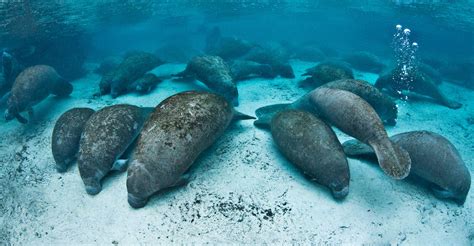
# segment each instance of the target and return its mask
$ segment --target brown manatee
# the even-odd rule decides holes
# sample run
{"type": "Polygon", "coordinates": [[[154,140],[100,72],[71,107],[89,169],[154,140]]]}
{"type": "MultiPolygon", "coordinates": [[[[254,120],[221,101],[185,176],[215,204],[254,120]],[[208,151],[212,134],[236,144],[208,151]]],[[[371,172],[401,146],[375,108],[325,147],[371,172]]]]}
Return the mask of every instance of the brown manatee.
{"type": "Polygon", "coordinates": [[[329,60],[320,63],[314,67],[307,69],[305,73],[301,76],[310,76],[304,80],[300,84],[300,86],[305,87],[310,87],[314,88],[320,86],[329,82],[341,79],[354,79],[353,72],[349,64],[342,61],[334,60],[329,60]]]}
{"type": "Polygon", "coordinates": [[[204,56],[196,56],[189,61],[184,71],[176,75],[177,77],[190,78],[194,77],[206,85],[212,91],[224,97],[235,106],[238,105],[238,92],[237,87],[233,79],[231,70],[227,63],[222,58],[218,56],[202,55],[204,56]]]}
{"type": "MultiPolygon", "coordinates": [[[[438,134],[427,131],[413,131],[394,135],[390,139],[395,143],[399,145],[409,153],[412,163],[410,176],[422,179],[432,184],[431,188],[435,196],[439,198],[450,198],[461,204],[465,202],[468,193],[470,189],[471,179],[470,173],[456,148],[449,140],[438,134]]],[[[372,149],[368,146],[356,140],[349,140],[343,144],[344,150],[348,156],[356,157],[359,156],[371,156],[374,154],[372,149]]]]}
{"type": "Polygon", "coordinates": [[[334,198],[339,199],[343,198],[348,195],[349,189],[350,174],[347,160],[341,145],[332,129],[324,122],[309,112],[297,110],[287,110],[279,113],[273,118],[271,125],[271,132],[274,140],[279,149],[288,160],[299,168],[307,175],[318,183],[330,189],[334,198]]]}
{"type": "Polygon", "coordinates": [[[84,183],[88,194],[95,195],[101,191],[101,179],[105,176],[112,170],[123,171],[126,167],[127,162],[124,155],[128,153],[127,150],[132,144],[139,133],[148,115],[150,110],[131,105],[122,104],[109,106],[102,109],[93,114],[86,123],[80,142],[78,161],[79,172],[84,183]]]}
{"type": "Polygon", "coordinates": [[[388,137],[380,118],[372,107],[364,99],[348,91],[321,87],[310,92],[310,103],[315,107],[317,112],[324,120],[340,129],[347,134],[371,146],[376,153],[379,165],[386,174],[396,179],[402,179],[409,175],[411,161],[408,153],[396,144],[392,143],[388,137]]]}
{"type": "Polygon", "coordinates": [[[129,85],[134,82],[141,77],[147,72],[160,65],[163,62],[153,54],[146,52],[131,52],[126,55],[121,63],[115,69],[108,73],[104,75],[99,85],[101,94],[106,94],[110,92],[111,96],[115,98],[122,94],[126,92],[129,85]]]}
{"type": "Polygon", "coordinates": [[[95,111],[89,108],[73,108],[62,114],[56,122],[52,135],[52,152],[56,165],[56,169],[60,172],[65,172],[77,157],[80,139],[86,123],[90,117],[95,111]]]}
{"type": "Polygon", "coordinates": [[[381,90],[384,89],[390,93],[396,96],[402,97],[402,98],[406,97],[405,91],[409,91],[414,92],[421,95],[426,96],[433,98],[436,102],[449,108],[456,109],[463,107],[461,103],[454,101],[448,98],[438,87],[434,79],[426,73],[421,70],[417,71],[410,77],[408,82],[401,82],[398,74],[403,73],[398,69],[393,69],[392,71],[379,77],[374,85],[381,90]]]}
{"type": "Polygon", "coordinates": [[[249,119],[253,118],[236,112],[231,105],[224,97],[211,93],[190,91],[174,95],[166,99],[156,107],[143,127],[132,155],[131,165],[128,169],[127,187],[129,204],[135,208],[143,207],[147,203],[148,199],[152,194],[175,185],[180,182],[183,175],[193,163],[197,157],[215,141],[225,130],[233,119],[249,119]]]}
{"type": "MultiPolygon", "coordinates": [[[[380,92],[379,90],[367,82],[362,80],[346,79],[341,79],[322,85],[322,87],[344,90],[351,92],[359,96],[368,102],[375,110],[385,125],[395,125],[398,111],[398,108],[393,99],[385,94],[380,92]]],[[[310,92],[293,103],[268,105],[260,108],[256,110],[256,115],[258,120],[253,123],[258,127],[263,128],[268,128],[272,118],[275,114],[285,109],[300,109],[315,112],[315,109],[309,104],[308,100],[310,92]]]]}
{"type": "Polygon", "coordinates": [[[27,109],[31,119],[33,112],[32,107],[46,98],[50,94],[54,94],[58,96],[67,96],[71,93],[73,89],[72,85],[61,77],[54,68],[46,65],[38,65],[27,68],[19,74],[14,83],[7,102],[7,109],[5,113],[5,118],[7,121],[16,118],[22,123],[27,123],[27,120],[19,114],[27,109]]]}

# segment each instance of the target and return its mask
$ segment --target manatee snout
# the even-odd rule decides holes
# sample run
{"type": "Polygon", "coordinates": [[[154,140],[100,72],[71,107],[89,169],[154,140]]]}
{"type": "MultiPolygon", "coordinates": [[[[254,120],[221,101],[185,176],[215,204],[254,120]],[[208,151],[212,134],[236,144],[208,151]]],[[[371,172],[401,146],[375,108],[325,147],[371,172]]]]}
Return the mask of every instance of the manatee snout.
{"type": "Polygon", "coordinates": [[[329,184],[329,189],[330,189],[332,194],[335,199],[342,199],[346,197],[348,195],[349,191],[349,180],[344,181],[346,182],[334,182],[329,184]]]}
{"type": "Polygon", "coordinates": [[[134,160],[131,164],[128,170],[128,176],[126,186],[127,184],[128,196],[128,203],[134,208],[139,208],[144,207],[147,203],[149,198],[154,192],[151,185],[156,183],[151,174],[145,169],[144,164],[137,160],[134,160]]]}

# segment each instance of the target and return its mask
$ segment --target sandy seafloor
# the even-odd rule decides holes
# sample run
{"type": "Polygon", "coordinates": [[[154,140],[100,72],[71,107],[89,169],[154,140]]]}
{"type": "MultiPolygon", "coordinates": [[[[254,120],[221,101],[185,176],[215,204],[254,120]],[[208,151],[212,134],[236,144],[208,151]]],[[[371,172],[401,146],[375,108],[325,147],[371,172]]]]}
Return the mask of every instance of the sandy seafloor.
{"type": "MultiPolygon", "coordinates": [[[[34,124],[22,125],[17,122],[0,123],[0,226],[1,243],[39,245],[62,244],[85,244],[190,243],[284,243],[349,244],[474,245],[474,197],[472,189],[463,207],[452,202],[437,200],[427,189],[406,181],[397,181],[385,176],[377,166],[349,159],[351,176],[350,193],[343,201],[338,202],[333,199],[327,189],[309,181],[278,153],[269,133],[254,127],[251,121],[237,122],[208,150],[197,160],[190,171],[191,180],[188,184],[154,196],[145,208],[135,210],[127,204],[126,173],[115,174],[105,179],[102,192],[95,196],[87,195],[75,164],[67,173],[60,174],[56,172],[50,146],[51,133],[55,122],[61,113],[72,107],[84,107],[98,108],[116,103],[127,103],[144,106],[155,106],[163,99],[180,91],[206,88],[198,83],[163,81],[150,95],[140,96],[131,94],[112,100],[109,95],[95,100],[92,96],[98,89],[99,76],[91,74],[74,82],[75,90],[69,99],[50,98],[35,107],[37,120],[34,124]]],[[[396,126],[388,129],[390,135],[411,130],[430,130],[446,136],[458,148],[472,175],[474,156],[474,91],[443,82],[441,88],[454,99],[465,104],[460,110],[453,110],[427,102],[399,102],[399,119],[396,126]]],[[[292,80],[278,78],[273,80],[254,79],[238,83],[240,104],[237,110],[253,115],[256,108],[269,104],[293,101],[306,91],[297,87],[298,77],[292,80]]],[[[297,75],[316,63],[291,61],[297,75]]],[[[374,82],[378,75],[356,72],[357,77],[374,82]]],[[[337,132],[340,142],[350,139],[347,135],[337,132]]]]}

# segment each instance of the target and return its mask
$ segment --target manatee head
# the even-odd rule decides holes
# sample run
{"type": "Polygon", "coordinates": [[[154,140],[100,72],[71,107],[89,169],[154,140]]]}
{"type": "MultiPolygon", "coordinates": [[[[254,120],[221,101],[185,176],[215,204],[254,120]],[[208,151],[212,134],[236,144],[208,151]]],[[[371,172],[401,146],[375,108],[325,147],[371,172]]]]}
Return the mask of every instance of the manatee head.
{"type": "Polygon", "coordinates": [[[110,81],[111,89],[110,93],[112,97],[113,98],[117,98],[117,97],[125,92],[126,88],[124,85],[123,80],[119,78],[114,78],[110,81]]]}

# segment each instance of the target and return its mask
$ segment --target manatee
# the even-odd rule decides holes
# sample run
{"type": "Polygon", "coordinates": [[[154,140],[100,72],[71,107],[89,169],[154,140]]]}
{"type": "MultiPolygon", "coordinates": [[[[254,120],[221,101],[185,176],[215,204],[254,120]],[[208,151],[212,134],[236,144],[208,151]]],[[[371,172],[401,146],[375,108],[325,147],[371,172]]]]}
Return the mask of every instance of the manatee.
{"type": "Polygon", "coordinates": [[[151,195],[159,191],[175,185],[181,182],[183,175],[193,163],[197,157],[215,141],[225,130],[233,119],[249,119],[253,118],[236,112],[225,98],[212,93],[188,91],[171,96],[159,104],[151,114],[144,126],[137,141],[137,144],[133,152],[127,179],[128,201],[131,206],[135,208],[144,207],[151,195]]]}
{"type": "Polygon", "coordinates": [[[338,128],[345,133],[371,146],[376,153],[379,165],[386,174],[396,179],[402,179],[408,176],[410,168],[411,162],[409,155],[405,150],[396,144],[392,143],[388,137],[381,120],[373,108],[364,100],[360,97],[348,91],[321,87],[310,92],[310,102],[316,109],[321,118],[338,128]]]}
{"type": "Polygon", "coordinates": [[[330,189],[334,198],[339,199],[346,197],[349,191],[350,174],[347,160],[341,145],[332,129],[324,122],[309,112],[296,110],[287,110],[279,113],[272,119],[271,126],[271,132],[274,140],[279,149],[288,160],[302,170],[305,174],[318,183],[330,189]]]}
{"type": "Polygon", "coordinates": [[[103,75],[107,74],[113,71],[119,66],[122,61],[122,59],[121,57],[113,56],[109,56],[104,59],[94,71],[96,74],[103,75]]]}
{"type": "Polygon", "coordinates": [[[245,40],[240,39],[235,37],[224,37],[222,36],[219,28],[215,27],[208,34],[206,38],[206,45],[205,50],[206,54],[212,55],[214,56],[218,56],[226,60],[234,59],[242,56],[250,51],[255,45],[245,40]]]}
{"type": "Polygon", "coordinates": [[[440,73],[448,80],[453,83],[472,89],[474,89],[474,60],[471,55],[471,58],[459,60],[453,60],[448,62],[440,67],[440,73]]]}
{"type": "Polygon", "coordinates": [[[186,69],[186,64],[176,63],[167,63],[165,64],[159,65],[159,66],[149,72],[150,73],[154,74],[156,76],[161,80],[170,79],[178,73],[186,69]]]}
{"type": "Polygon", "coordinates": [[[271,66],[267,64],[261,64],[256,62],[244,60],[236,60],[232,62],[230,67],[234,80],[237,81],[248,79],[254,77],[273,78],[277,75],[275,75],[271,66]]]}
{"type": "MultiPolygon", "coordinates": [[[[398,108],[394,101],[389,97],[367,82],[362,80],[346,79],[338,80],[322,85],[322,87],[344,90],[354,93],[368,102],[375,110],[385,125],[395,125],[396,123],[398,108]]],[[[274,115],[279,112],[286,109],[300,109],[318,114],[317,113],[314,108],[308,103],[309,93],[292,103],[268,105],[260,108],[256,110],[256,115],[258,120],[254,122],[254,125],[261,128],[268,128],[274,115]]]]}
{"type": "Polygon", "coordinates": [[[382,72],[385,68],[386,66],[380,59],[380,58],[373,54],[369,52],[361,51],[357,52],[355,52],[350,54],[343,58],[344,61],[349,63],[352,67],[358,70],[374,73],[378,73],[382,72]]]}
{"type": "Polygon", "coordinates": [[[305,86],[313,87],[314,88],[320,86],[329,82],[341,79],[354,79],[353,71],[347,63],[340,61],[329,60],[331,61],[326,61],[320,63],[314,67],[307,69],[305,73],[301,76],[310,76],[302,81],[300,85],[305,86]]]}
{"type": "Polygon", "coordinates": [[[107,175],[112,170],[125,171],[127,164],[124,155],[129,147],[131,147],[133,142],[138,135],[148,114],[148,110],[136,106],[124,104],[119,104],[106,107],[98,111],[91,116],[87,122],[84,128],[79,147],[78,164],[80,174],[88,194],[95,195],[101,191],[101,179],[107,175]]]}
{"type": "Polygon", "coordinates": [[[290,56],[289,52],[280,44],[271,42],[261,46],[256,46],[240,59],[245,60],[253,61],[262,64],[267,64],[271,66],[275,74],[280,76],[284,78],[295,78],[294,72],[290,64],[288,63],[290,56]]]}
{"type": "MultiPolygon", "coordinates": [[[[449,198],[454,200],[460,204],[464,203],[470,188],[471,180],[470,173],[455,146],[447,139],[439,134],[427,131],[412,131],[394,135],[390,138],[393,142],[399,145],[409,153],[412,163],[412,167],[410,173],[410,177],[417,178],[427,181],[431,184],[431,188],[435,196],[439,198],[449,198]]],[[[369,156],[373,155],[373,150],[368,146],[356,140],[349,140],[343,144],[344,150],[348,156],[356,157],[359,156],[369,156]]]]}
{"type": "Polygon", "coordinates": [[[19,74],[14,83],[7,102],[7,109],[5,113],[5,119],[8,121],[16,117],[18,121],[22,123],[27,123],[27,120],[19,114],[27,109],[31,119],[33,112],[32,107],[42,101],[50,94],[54,94],[58,96],[66,96],[70,94],[73,89],[72,85],[61,77],[54,68],[46,65],[38,65],[27,68],[19,74]]]}
{"type": "Polygon", "coordinates": [[[398,69],[393,69],[392,71],[379,77],[374,85],[381,90],[384,89],[393,95],[404,98],[406,96],[404,91],[409,91],[433,98],[436,102],[447,107],[454,109],[461,108],[462,104],[449,99],[444,94],[437,86],[433,79],[421,70],[415,71],[413,75],[411,75],[409,79],[412,81],[406,82],[402,82],[397,78],[400,78],[399,74],[404,73],[398,69]]]}
{"type": "Polygon", "coordinates": [[[123,61],[119,64],[117,68],[110,72],[104,75],[101,82],[99,86],[100,88],[101,94],[106,94],[110,92],[111,96],[115,98],[122,94],[126,92],[129,85],[134,82],[141,77],[146,73],[154,68],[158,66],[162,63],[159,58],[154,55],[150,53],[144,52],[131,52],[126,54],[123,61]]]}
{"type": "Polygon", "coordinates": [[[323,87],[335,89],[345,90],[353,93],[362,98],[370,104],[374,109],[382,120],[384,124],[394,126],[396,122],[398,112],[398,108],[394,100],[389,96],[383,93],[369,83],[363,80],[346,79],[342,79],[327,83],[323,87]]]}
{"type": "Polygon", "coordinates": [[[159,82],[162,80],[155,75],[151,73],[148,73],[143,76],[131,84],[128,88],[129,91],[135,91],[144,94],[144,93],[148,93],[153,89],[154,89],[159,82]]]}
{"type": "Polygon", "coordinates": [[[73,108],[62,114],[56,122],[52,135],[52,152],[58,172],[65,172],[77,157],[79,149],[79,144],[82,133],[87,121],[95,111],[89,108],[73,108]]]}
{"type": "Polygon", "coordinates": [[[189,61],[184,71],[176,75],[177,77],[190,78],[194,77],[198,80],[204,83],[208,88],[216,93],[225,97],[228,101],[233,103],[234,107],[238,105],[238,91],[235,83],[232,77],[232,73],[229,66],[223,59],[218,56],[213,56],[206,55],[195,57],[189,61]]]}

